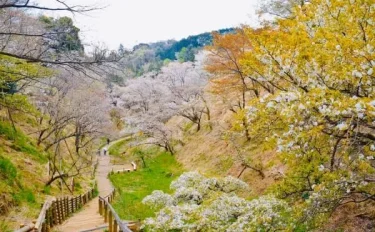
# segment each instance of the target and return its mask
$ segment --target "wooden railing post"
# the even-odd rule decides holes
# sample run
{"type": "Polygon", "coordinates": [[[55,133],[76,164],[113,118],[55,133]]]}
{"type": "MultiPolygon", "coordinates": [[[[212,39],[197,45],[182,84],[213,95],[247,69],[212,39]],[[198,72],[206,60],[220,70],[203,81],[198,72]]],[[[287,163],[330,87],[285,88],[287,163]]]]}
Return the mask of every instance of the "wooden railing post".
{"type": "Polygon", "coordinates": [[[75,212],[74,207],[74,198],[73,197],[69,199],[69,206],[70,212],[71,214],[75,212]]]}
{"type": "Polygon", "coordinates": [[[47,226],[47,231],[50,231],[53,226],[52,220],[53,222],[52,215],[52,204],[51,204],[47,212],[46,222],[47,226]]]}
{"type": "Polygon", "coordinates": [[[54,210],[54,202],[51,203],[50,212],[50,220],[49,218],[50,222],[49,220],[51,231],[54,225],[55,225],[54,210]]]}
{"type": "Polygon", "coordinates": [[[113,212],[109,211],[109,220],[108,218],[109,222],[109,232],[113,232],[113,222],[112,213],[113,212]]]}
{"type": "Polygon", "coordinates": [[[106,223],[107,222],[108,208],[106,203],[104,203],[104,222],[106,223]]]}
{"type": "Polygon", "coordinates": [[[82,195],[79,195],[79,208],[81,208],[83,204],[82,201],[82,195]]]}
{"type": "Polygon", "coordinates": [[[78,208],[77,203],[78,203],[77,200],[79,198],[75,197],[74,198],[73,202],[74,201],[73,207],[74,205],[74,212],[76,212],[78,208]]]}
{"type": "MultiPolygon", "coordinates": [[[[15,230],[18,232],[30,231],[46,232],[50,232],[55,225],[62,224],[70,216],[84,205],[94,198],[94,189],[91,189],[84,194],[74,197],[63,197],[52,200],[45,201],[40,212],[38,219],[33,221],[33,223],[29,225],[21,225],[19,230],[15,230]]],[[[109,220],[112,226],[111,230],[118,231],[113,228],[114,223],[113,216],[113,209],[109,210],[107,200],[103,200],[103,198],[99,198],[99,213],[103,216],[103,206],[105,211],[105,223],[109,220]]],[[[113,193],[109,197],[112,201],[113,197],[113,193]]]]}
{"type": "Polygon", "coordinates": [[[63,210],[62,203],[62,199],[58,199],[58,210],[60,225],[64,220],[63,210]]]}
{"type": "Polygon", "coordinates": [[[68,199],[66,196],[64,199],[65,213],[65,218],[68,218],[69,217],[68,204],[68,199]]]}
{"type": "Polygon", "coordinates": [[[54,225],[60,224],[59,223],[59,221],[57,209],[57,201],[54,201],[52,205],[53,209],[52,207],[53,213],[53,221],[54,225]]]}
{"type": "Polygon", "coordinates": [[[114,220],[113,228],[113,232],[118,232],[118,227],[117,222],[118,221],[114,220]]]}
{"type": "Polygon", "coordinates": [[[99,214],[102,215],[103,215],[103,203],[100,197],[99,200],[99,214]]]}

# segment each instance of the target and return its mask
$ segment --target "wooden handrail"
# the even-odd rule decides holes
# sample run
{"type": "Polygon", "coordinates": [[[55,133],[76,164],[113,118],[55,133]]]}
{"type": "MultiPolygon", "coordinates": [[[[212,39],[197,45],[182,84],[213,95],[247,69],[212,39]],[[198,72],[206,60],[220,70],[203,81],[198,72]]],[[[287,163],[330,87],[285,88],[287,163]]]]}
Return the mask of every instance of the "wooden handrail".
{"type": "Polygon", "coordinates": [[[105,221],[107,221],[107,217],[108,217],[109,229],[110,232],[115,231],[117,231],[117,225],[120,229],[120,231],[125,232],[132,232],[122,221],[110,203],[112,196],[114,192],[114,188],[113,191],[108,196],[104,198],[99,196],[99,200],[103,202],[104,204],[104,210],[109,209],[109,211],[105,217],[105,221]],[[114,218],[114,222],[113,220],[114,218]]]}
{"type": "Polygon", "coordinates": [[[46,217],[47,210],[49,209],[52,204],[52,202],[50,201],[46,201],[44,204],[42,209],[36,222],[34,226],[34,229],[38,231],[38,232],[41,231],[42,227],[42,225],[46,217]]]}
{"type": "Polygon", "coordinates": [[[35,225],[31,223],[31,224],[24,226],[21,228],[17,230],[14,231],[16,232],[27,232],[33,229],[34,229],[34,227],[35,225]]]}
{"type": "Polygon", "coordinates": [[[47,232],[52,231],[51,228],[55,225],[60,224],[66,219],[71,215],[69,214],[76,212],[86,203],[93,198],[94,189],[91,189],[84,194],[74,197],[67,198],[67,197],[60,198],[53,200],[48,200],[44,203],[39,215],[35,223],[24,226],[14,232],[23,232],[36,231],[41,232],[39,231],[47,232]]]}

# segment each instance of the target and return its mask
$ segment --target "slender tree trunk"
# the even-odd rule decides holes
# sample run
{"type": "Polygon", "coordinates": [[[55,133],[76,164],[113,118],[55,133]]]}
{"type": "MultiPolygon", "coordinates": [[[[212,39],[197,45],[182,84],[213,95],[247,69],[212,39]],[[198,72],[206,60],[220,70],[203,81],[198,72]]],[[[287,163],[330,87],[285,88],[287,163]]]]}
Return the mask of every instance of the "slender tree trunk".
{"type": "Polygon", "coordinates": [[[247,126],[248,128],[248,125],[246,121],[246,118],[243,118],[242,121],[242,123],[244,127],[245,132],[245,136],[248,142],[249,140],[250,142],[251,138],[249,132],[247,126]]]}
{"type": "Polygon", "coordinates": [[[146,168],[147,167],[146,164],[144,156],[141,156],[142,164],[143,162],[143,167],[146,168]]]}
{"type": "Polygon", "coordinates": [[[11,121],[14,132],[17,133],[17,132],[14,120],[13,119],[11,111],[8,107],[7,110],[8,114],[10,121],[11,121]]]}
{"type": "Polygon", "coordinates": [[[60,179],[64,178],[68,176],[68,174],[60,174],[51,178],[46,182],[45,186],[49,186],[55,181],[59,179],[60,179]]]}
{"type": "Polygon", "coordinates": [[[197,123],[196,121],[197,127],[197,132],[199,132],[201,128],[201,124],[200,119],[197,123]]]}
{"type": "Polygon", "coordinates": [[[39,134],[37,141],[37,146],[41,146],[40,145],[42,142],[42,138],[44,134],[47,130],[48,129],[43,129],[45,130],[42,130],[39,134]]]}
{"type": "Polygon", "coordinates": [[[237,177],[238,178],[240,178],[243,173],[247,168],[246,166],[243,166],[243,168],[237,177]]]}

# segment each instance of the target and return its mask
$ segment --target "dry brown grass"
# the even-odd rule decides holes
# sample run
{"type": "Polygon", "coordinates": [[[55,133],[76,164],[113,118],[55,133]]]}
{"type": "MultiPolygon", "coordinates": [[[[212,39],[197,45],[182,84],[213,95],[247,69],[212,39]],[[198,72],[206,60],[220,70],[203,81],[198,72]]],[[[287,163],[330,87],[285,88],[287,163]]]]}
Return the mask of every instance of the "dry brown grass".
{"type": "MultiPolygon", "coordinates": [[[[211,122],[204,121],[201,131],[196,132],[196,126],[191,124],[189,121],[181,117],[175,117],[170,120],[167,125],[174,133],[174,138],[183,141],[176,148],[178,161],[183,164],[184,168],[188,170],[196,170],[204,174],[211,176],[222,176],[231,175],[237,177],[243,168],[238,158],[237,152],[229,140],[224,139],[224,133],[230,129],[233,113],[229,111],[225,102],[217,96],[206,91],[205,97],[211,110],[211,122]]],[[[284,171],[282,166],[277,160],[274,152],[264,152],[251,149],[246,155],[252,156],[255,161],[261,163],[264,168],[265,179],[263,179],[258,172],[248,169],[244,171],[240,178],[249,184],[252,190],[250,196],[256,196],[265,192],[267,188],[278,180],[284,171]]]]}
{"type": "Polygon", "coordinates": [[[340,207],[333,213],[328,222],[320,231],[332,231],[355,232],[371,232],[375,231],[375,203],[371,202],[365,202],[367,203],[355,204],[355,203],[344,205],[340,207]]]}

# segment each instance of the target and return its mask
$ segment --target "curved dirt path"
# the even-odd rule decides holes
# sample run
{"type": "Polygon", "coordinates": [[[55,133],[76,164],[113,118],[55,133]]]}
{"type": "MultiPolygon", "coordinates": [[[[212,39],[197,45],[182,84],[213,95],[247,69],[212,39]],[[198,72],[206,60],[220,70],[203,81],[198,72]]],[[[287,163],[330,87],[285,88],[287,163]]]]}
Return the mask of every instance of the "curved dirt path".
{"type": "MultiPolygon", "coordinates": [[[[83,207],[82,210],[75,214],[58,227],[56,227],[54,231],[65,232],[77,232],[97,228],[105,225],[103,217],[99,215],[98,197],[96,197],[83,207]]],[[[105,148],[109,149],[109,147],[124,139],[120,139],[111,143],[107,146],[102,149],[101,156],[98,156],[98,165],[96,173],[96,178],[99,194],[99,196],[105,197],[111,192],[113,188],[111,183],[108,178],[108,174],[112,169],[113,167],[110,161],[110,155],[104,155],[103,149],[105,148]]],[[[131,165],[125,165],[120,168],[131,168],[131,165]]],[[[96,231],[104,231],[99,229],[96,231]]]]}

